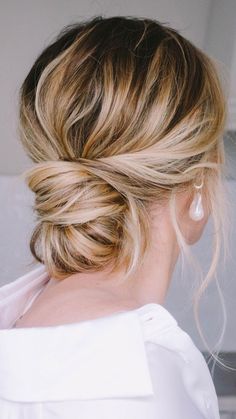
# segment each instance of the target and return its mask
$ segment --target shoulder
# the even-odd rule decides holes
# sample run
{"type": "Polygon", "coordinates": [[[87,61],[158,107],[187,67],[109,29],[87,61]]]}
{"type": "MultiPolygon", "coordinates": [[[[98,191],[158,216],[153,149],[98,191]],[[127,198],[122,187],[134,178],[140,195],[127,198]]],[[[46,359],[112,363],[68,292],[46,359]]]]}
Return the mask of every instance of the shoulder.
{"type": "Polygon", "coordinates": [[[186,332],[177,325],[158,334],[154,333],[146,340],[145,344],[151,379],[152,379],[153,389],[158,406],[158,414],[163,417],[179,419],[185,417],[190,417],[194,419],[206,418],[219,419],[219,409],[217,396],[212,378],[204,357],[191,338],[186,332]]]}
{"type": "Polygon", "coordinates": [[[40,264],[40,265],[25,274],[10,282],[5,284],[0,287],[0,328],[7,328],[11,327],[22,314],[22,313],[33,298],[42,290],[49,279],[45,266],[40,264]]]}

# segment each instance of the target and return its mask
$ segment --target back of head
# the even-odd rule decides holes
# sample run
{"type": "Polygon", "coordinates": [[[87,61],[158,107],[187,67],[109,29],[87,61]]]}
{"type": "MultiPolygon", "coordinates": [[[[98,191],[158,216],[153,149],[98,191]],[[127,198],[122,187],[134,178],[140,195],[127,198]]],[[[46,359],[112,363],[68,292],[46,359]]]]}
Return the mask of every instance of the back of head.
{"type": "Polygon", "coordinates": [[[162,205],[179,191],[187,190],[200,174],[204,174],[204,182],[213,214],[217,220],[219,189],[219,163],[224,162],[224,154],[221,140],[226,118],[226,105],[217,71],[212,60],[177,31],[153,19],[119,16],[106,18],[98,16],[63,29],[51,45],[45,48],[36,60],[23,83],[20,92],[20,137],[25,150],[36,165],[27,172],[28,185],[35,194],[35,209],[38,221],[31,238],[30,246],[33,256],[45,265],[52,276],[62,279],[72,273],[93,271],[108,268],[115,270],[121,266],[130,272],[139,266],[148,248],[150,233],[150,222],[149,209],[153,204],[162,205]]]}

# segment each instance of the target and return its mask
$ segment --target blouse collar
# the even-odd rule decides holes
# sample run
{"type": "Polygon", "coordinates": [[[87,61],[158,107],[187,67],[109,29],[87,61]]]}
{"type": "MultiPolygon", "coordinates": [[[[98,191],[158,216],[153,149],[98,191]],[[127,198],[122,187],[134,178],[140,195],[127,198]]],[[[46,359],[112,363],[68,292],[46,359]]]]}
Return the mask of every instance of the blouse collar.
{"type": "Polygon", "coordinates": [[[10,400],[31,402],[35,401],[108,398],[121,397],[150,396],[154,394],[146,353],[145,342],[142,325],[136,311],[119,312],[108,316],[76,323],[45,327],[11,328],[31,301],[43,288],[50,279],[44,265],[41,265],[10,283],[0,287],[0,397],[10,400]]]}

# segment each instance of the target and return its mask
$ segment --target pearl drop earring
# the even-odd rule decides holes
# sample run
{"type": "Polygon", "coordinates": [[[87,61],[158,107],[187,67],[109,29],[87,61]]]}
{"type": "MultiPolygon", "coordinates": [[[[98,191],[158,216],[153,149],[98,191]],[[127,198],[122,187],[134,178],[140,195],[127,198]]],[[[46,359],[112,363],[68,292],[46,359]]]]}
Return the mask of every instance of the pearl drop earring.
{"type": "MultiPolygon", "coordinates": [[[[201,220],[204,216],[204,212],[202,204],[202,196],[200,192],[196,192],[195,196],[191,204],[189,211],[189,215],[192,220],[197,221],[201,220]]],[[[203,180],[202,183],[199,185],[194,184],[194,187],[197,189],[201,189],[203,185],[203,180]]]]}

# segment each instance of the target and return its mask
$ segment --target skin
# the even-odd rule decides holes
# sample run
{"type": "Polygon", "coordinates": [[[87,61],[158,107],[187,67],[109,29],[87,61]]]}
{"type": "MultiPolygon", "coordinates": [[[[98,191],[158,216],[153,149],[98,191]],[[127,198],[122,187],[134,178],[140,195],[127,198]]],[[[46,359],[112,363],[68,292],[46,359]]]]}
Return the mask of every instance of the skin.
{"type": "MultiPolygon", "coordinates": [[[[61,281],[51,278],[42,293],[36,299],[28,311],[16,322],[15,327],[49,326],[61,324],[78,322],[108,315],[117,312],[135,309],[148,303],[163,304],[170,284],[172,275],[179,255],[179,248],[174,230],[171,224],[169,211],[167,205],[158,208],[154,206],[150,209],[152,216],[152,238],[150,250],[140,269],[133,277],[130,282],[121,282],[125,272],[120,271],[111,275],[108,271],[98,272],[87,274],[74,274],[61,281]]],[[[189,216],[189,208],[195,193],[191,189],[192,193],[182,192],[176,195],[177,217],[180,229],[188,244],[194,244],[199,240],[210,215],[204,194],[202,196],[203,209],[205,214],[203,219],[198,221],[191,220],[189,216]]]]}

